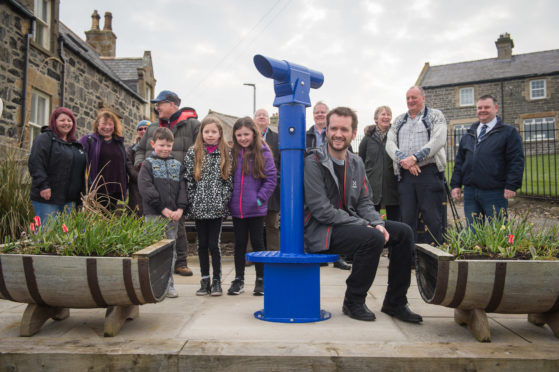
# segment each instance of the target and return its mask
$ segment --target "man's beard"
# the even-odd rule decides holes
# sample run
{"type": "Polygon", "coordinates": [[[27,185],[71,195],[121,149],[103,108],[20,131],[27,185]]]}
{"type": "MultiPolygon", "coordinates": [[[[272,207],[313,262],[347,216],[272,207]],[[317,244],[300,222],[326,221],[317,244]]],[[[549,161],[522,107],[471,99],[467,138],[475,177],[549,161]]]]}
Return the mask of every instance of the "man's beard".
{"type": "Polygon", "coordinates": [[[331,149],[335,151],[343,151],[349,148],[351,144],[351,141],[345,141],[344,139],[344,143],[341,149],[334,146],[334,140],[330,138],[328,138],[328,144],[331,149]]]}

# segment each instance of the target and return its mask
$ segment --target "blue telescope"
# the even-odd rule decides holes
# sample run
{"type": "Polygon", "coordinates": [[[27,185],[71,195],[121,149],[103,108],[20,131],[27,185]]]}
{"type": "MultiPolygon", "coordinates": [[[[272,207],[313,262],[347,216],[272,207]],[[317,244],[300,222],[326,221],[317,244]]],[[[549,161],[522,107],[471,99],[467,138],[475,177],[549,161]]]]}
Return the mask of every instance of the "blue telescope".
{"type": "Polygon", "coordinates": [[[303,234],[304,222],[303,209],[304,205],[303,190],[303,162],[305,150],[305,109],[311,105],[309,93],[311,88],[316,89],[322,86],[324,79],[323,74],[299,65],[262,56],[257,54],[254,58],[254,63],[258,71],[267,78],[274,79],[274,90],[276,95],[273,105],[279,108],[279,147],[281,154],[281,166],[280,251],[261,251],[247,254],[247,259],[254,262],[262,262],[264,266],[264,309],[253,313],[256,318],[267,321],[291,323],[313,322],[329,319],[332,314],[320,309],[320,263],[337,261],[338,255],[304,254],[303,234]]]}

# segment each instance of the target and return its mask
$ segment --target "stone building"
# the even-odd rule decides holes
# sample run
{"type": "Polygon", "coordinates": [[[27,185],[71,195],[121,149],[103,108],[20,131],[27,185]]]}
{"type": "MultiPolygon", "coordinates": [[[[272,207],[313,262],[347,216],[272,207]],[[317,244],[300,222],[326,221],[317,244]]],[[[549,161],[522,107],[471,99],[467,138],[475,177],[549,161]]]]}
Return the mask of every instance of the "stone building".
{"type": "MultiPolygon", "coordinates": [[[[497,49],[497,57],[487,59],[435,66],[426,63],[416,82],[425,89],[427,105],[442,110],[449,125],[449,150],[458,146],[459,140],[472,123],[477,121],[476,112],[477,98],[485,94],[492,94],[497,98],[499,106],[499,115],[507,123],[515,125],[523,137],[526,153],[543,152],[555,151],[554,146],[559,134],[557,124],[559,117],[559,49],[517,55],[513,55],[512,51],[514,44],[509,34],[505,33],[495,42],[497,49]]],[[[448,155],[452,159],[454,151],[447,151],[448,155]]]]}
{"type": "Polygon", "coordinates": [[[53,109],[60,106],[69,107],[77,117],[79,136],[91,131],[91,125],[100,109],[105,108],[112,110],[120,117],[125,129],[124,135],[129,143],[134,137],[136,123],[143,119],[155,119],[148,101],[153,98],[155,83],[150,51],[146,51],[141,58],[116,59],[116,36],[112,31],[112,15],[107,11],[103,30],[99,30],[99,16],[96,10],[92,16],[91,30],[87,31],[87,43],[61,22],[59,18],[60,0],[7,0],[0,3],[0,94],[4,107],[0,120],[0,143],[15,142],[23,148],[30,148],[33,140],[40,132],[41,127],[48,124],[48,120],[53,109]]]}

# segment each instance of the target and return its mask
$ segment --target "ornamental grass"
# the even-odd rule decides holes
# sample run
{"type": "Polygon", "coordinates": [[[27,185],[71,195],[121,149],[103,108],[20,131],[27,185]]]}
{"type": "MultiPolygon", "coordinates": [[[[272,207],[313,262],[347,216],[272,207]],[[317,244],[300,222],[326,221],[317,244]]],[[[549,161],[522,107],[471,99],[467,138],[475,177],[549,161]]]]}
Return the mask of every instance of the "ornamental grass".
{"type": "Polygon", "coordinates": [[[22,229],[33,216],[32,206],[29,196],[31,180],[27,170],[27,161],[28,153],[15,146],[9,144],[7,145],[0,145],[0,243],[9,239],[18,239],[22,229]]]}
{"type": "Polygon", "coordinates": [[[28,225],[20,241],[10,241],[2,246],[2,253],[41,254],[48,254],[70,256],[95,256],[126,257],[164,238],[166,223],[163,219],[147,221],[126,210],[104,215],[92,213],[84,208],[67,213],[60,214],[44,223],[36,217],[28,225]]]}
{"type": "Polygon", "coordinates": [[[527,213],[521,216],[505,216],[499,212],[498,217],[487,219],[475,219],[471,225],[463,229],[453,226],[448,229],[445,235],[445,243],[438,247],[460,259],[506,259],[529,260],[559,260],[559,228],[554,225],[549,227],[543,226],[536,226],[532,223],[528,222],[527,213]]]}
{"type": "Polygon", "coordinates": [[[9,151],[5,158],[0,159],[0,211],[2,212],[0,220],[0,236],[4,244],[0,246],[1,253],[40,254],[48,254],[70,256],[101,256],[126,257],[164,238],[167,224],[163,219],[146,221],[138,216],[126,206],[126,202],[120,201],[116,210],[109,210],[97,200],[97,195],[103,184],[103,178],[96,178],[81,196],[81,205],[70,213],[57,214],[56,218],[51,218],[47,221],[40,221],[38,216],[33,217],[32,207],[29,198],[29,176],[26,171],[26,163],[9,151]]]}

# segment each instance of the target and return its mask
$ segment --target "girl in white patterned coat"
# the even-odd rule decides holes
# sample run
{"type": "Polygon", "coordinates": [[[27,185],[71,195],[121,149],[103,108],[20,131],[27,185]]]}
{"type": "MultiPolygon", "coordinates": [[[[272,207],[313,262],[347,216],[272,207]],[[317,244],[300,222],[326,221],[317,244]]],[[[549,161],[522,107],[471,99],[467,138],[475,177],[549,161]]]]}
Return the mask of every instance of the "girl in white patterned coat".
{"type": "Polygon", "coordinates": [[[222,122],[215,116],[209,115],[203,120],[194,146],[189,149],[185,157],[188,202],[187,217],[195,220],[198,239],[198,253],[201,271],[201,287],[195,294],[200,296],[207,295],[218,296],[222,295],[221,282],[221,259],[220,242],[222,219],[228,215],[228,204],[231,197],[232,187],[231,155],[230,150],[223,136],[222,122]],[[212,257],[213,279],[210,285],[209,253],[212,257]]]}

